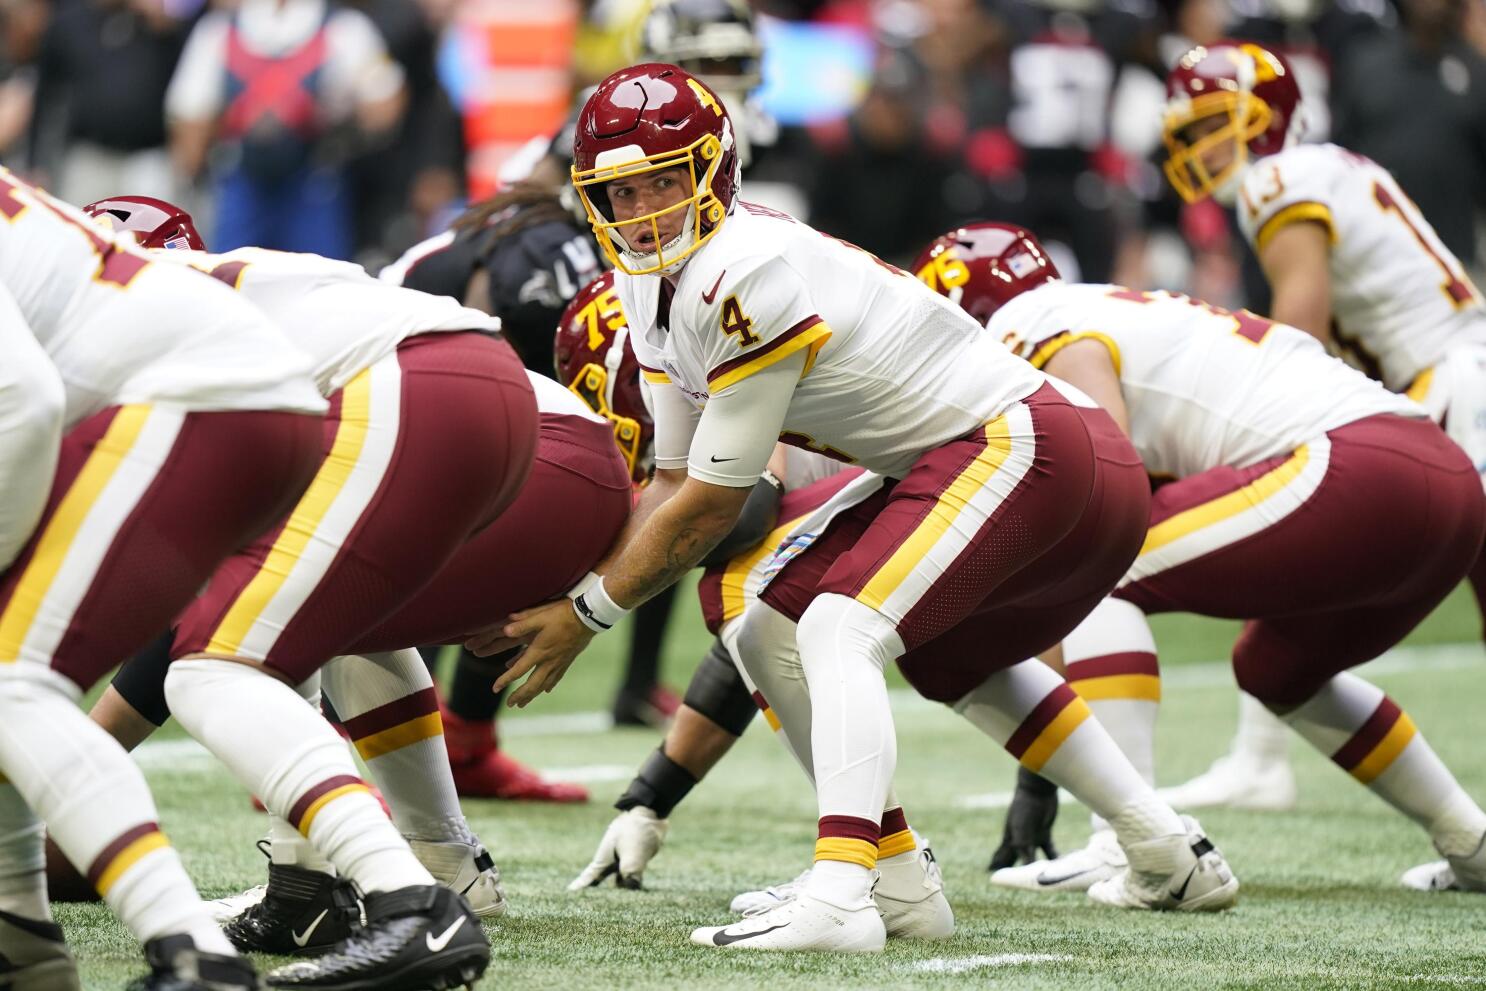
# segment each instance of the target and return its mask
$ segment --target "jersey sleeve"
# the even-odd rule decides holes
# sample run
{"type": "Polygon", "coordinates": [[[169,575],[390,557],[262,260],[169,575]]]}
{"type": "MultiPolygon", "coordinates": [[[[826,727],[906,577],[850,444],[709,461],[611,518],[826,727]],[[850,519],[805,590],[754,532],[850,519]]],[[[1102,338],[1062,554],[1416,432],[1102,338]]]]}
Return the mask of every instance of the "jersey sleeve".
{"type": "Polygon", "coordinates": [[[729,281],[726,269],[718,275],[710,298],[704,292],[696,323],[706,358],[708,392],[715,395],[796,353],[805,352],[806,357],[800,378],[807,374],[832,334],[820,315],[803,278],[781,258],[773,258],[729,281]]]}
{"type": "Polygon", "coordinates": [[[1337,170],[1344,165],[1323,146],[1301,146],[1281,154],[1261,159],[1248,170],[1241,187],[1237,212],[1241,231],[1255,250],[1261,252],[1279,231],[1297,222],[1317,222],[1325,227],[1331,240],[1336,241],[1333,202],[1338,181],[1337,170]]]}

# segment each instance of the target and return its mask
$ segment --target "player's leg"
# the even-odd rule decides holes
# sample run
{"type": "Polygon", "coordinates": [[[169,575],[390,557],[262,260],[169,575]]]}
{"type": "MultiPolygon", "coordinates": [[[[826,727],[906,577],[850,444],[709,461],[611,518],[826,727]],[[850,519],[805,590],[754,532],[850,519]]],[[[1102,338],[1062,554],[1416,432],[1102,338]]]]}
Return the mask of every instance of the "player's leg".
{"type": "MultiPolygon", "coordinates": [[[[740,669],[752,683],[752,697],[766,721],[814,785],[815,765],[812,747],[812,711],[809,690],[796,642],[796,622],[766,602],[757,602],[723,632],[740,669]]],[[[947,938],[954,930],[954,915],[943,893],[943,880],[931,848],[910,828],[906,814],[890,784],[874,841],[878,881],[871,894],[890,938],[947,938]]],[[[836,555],[835,546],[848,546],[856,537],[856,528],[849,523],[820,537],[822,554],[797,560],[773,578],[782,601],[793,597],[787,592],[803,583],[814,585],[814,573],[836,555]]],[[[792,900],[802,892],[813,871],[808,870],[792,880],[737,895],[729,906],[738,914],[757,914],[792,900]]]]}
{"type": "Polygon", "coordinates": [[[1184,783],[1161,790],[1162,797],[1178,808],[1226,807],[1261,810],[1282,811],[1293,808],[1296,798],[1295,776],[1289,760],[1290,733],[1288,726],[1259,701],[1246,693],[1239,692],[1237,728],[1228,752],[1215,760],[1207,770],[1184,783]]]}
{"type": "Polygon", "coordinates": [[[612,709],[616,725],[658,725],[674,715],[677,701],[673,693],[662,684],[660,678],[661,655],[674,606],[676,592],[674,585],[636,608],[632,622],[628,657],[623,681],[614,699],[612,709]]]}
{"type": "Polygon", "coordinates": [[[1429,601],[1410,609],[1372,609],[1326,617],[1291,617],[1248,624],[1235,650],[1235,671],[1243,687],[1260,699],[1271,700],[1285,723],[1365,787],[1423,828],[1445,860],[1409,871],[1404,883],[1427,890],[1453,888],[1486,891],[1486,813],[1470,798],[1406,712],[1376,687],[1345,670],[1329,678],[1317,658],[1372,656],[1398,640],[1427,615],[1436,603],[1429,601]]]}
{"type": "Polygon", "coordinates": [[[512,656],[505,653],[482,659],[461,646],[455,648],[454,669],[443,708],[444,734],[456,786],[460,795],[522,801],[581,802],[588,800],[588,789],[576,784],[549,781],[501,749],[497,722],[505,694],[492,691],[492,685],[512,656]]]}
{"type": "Polygon", "coordinates": [[[359,777],[340,738],[292,689],[432,579],[464,541],[508,505],[529,468],[536,432],[535,407],[529,384],[509,347],[476,334],[443,334],[414,338],[352,380],[337,396],[320,471],[281,529],[226,563],[206,591],[182,617],[165,692],[173,715],[275,813],[293,825],[365,894],[369,929],[343,951],[275,974],[279,982],[348,980],[370,968],[412,966],[431,980],[477,973],[488,958],[488,946],[460,898],[435,884],[359,777]],[[437,934],[458,923],[464,933],[432,953],[422,949],[422,933],[437,934]],[[426,480],[452,463],[462,466],[433,491],[426,480]]]}
{"type": "Polygon", "coordinates": [[[414,649],[395,652],[365,656],[351,655],[335,659],[323,672],[325,694],[340,715],[354,747],[389,803],[394,824],[410,843],[413,851],[439,882],[463,895],[480,918],[497,916],[506,909],[498,868],[470,829],[461,809],[448,762],[436,692],[429,672],[414,649]]]}
{"type": "MultiPolygon", "coordinates": [[[[19,842],[27,844],[22,802],[47,824],[54,839],[149,950],[157,971],[173,973],[197,954],[231,954],[160,830],[144,778],[115,741],[77,709],[79,686],[90,685],[116,661],[143,646],[193,596],[217,562],[268,524],[293,498],[313,464],[317,419],[285,413],[195,414],[149,407],[121,407],[85,420],[64,439],[57,477],[43,520],[22,555],[0,581],[0,770],[8,779],[6,819],[21,826],[19,842]]],[[[252,969],[227,961],[220,965],[248,985],[252,969]]],[[[28,886],[41,878],[25,871],[28,886]]]]}

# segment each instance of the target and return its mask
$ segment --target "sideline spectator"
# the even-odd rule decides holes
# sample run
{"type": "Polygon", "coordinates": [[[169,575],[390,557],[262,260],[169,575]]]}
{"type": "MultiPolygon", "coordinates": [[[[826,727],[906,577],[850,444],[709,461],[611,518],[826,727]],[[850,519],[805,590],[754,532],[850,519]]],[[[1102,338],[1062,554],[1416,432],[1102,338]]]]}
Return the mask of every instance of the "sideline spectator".
{"type": "Polygon", "coordinates": [[[187,25],[167,15],[159,0],[57,0],[40,46],[31,156],[33,168],[53,181],[60,197],[77,205],[125,190],[175,200],[177,192],[167,147],[163,106],[164,96],[187,33],[187,25]]]}
{"type": "Polygon", "coordinates": [[[404,76],[369,19],[359,11],[331,6],[324,0],[244,0],[235,12],[216,11],[205,16],[192,32],[168,91],[166,103],[173,159],[185,175],[195,177],[210,168],[216,212],[214,247],[224,251],[247,245],[349,258],[353,247],[353,221],[345,165],[353,140],[385,137],[398,125],[404,102],[404,76]]]}

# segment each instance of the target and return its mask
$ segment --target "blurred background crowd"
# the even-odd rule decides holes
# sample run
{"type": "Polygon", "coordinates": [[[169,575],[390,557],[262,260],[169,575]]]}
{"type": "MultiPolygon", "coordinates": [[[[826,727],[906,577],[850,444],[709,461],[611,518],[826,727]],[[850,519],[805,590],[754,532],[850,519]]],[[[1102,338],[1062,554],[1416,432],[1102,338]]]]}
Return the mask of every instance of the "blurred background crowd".
{"type": "MultiPolygon", "coordinates": [[[[742,112],[754,156],[746,191],[892,260],[908,260],[932,236],[964,219],[1021,221],[1058,247],[1060,268],[1088,280],[1185,289],[1216,302],[1263,307],[1262,288],[1226,215],[1212,202],[1183,207],[1160,177],[1162,75],[1189,45],[1234,35],[1278,46],[1295,64],[1310,106],[1306,140],[1336,140],[1390,168],[1456,254],[1479,271],[1486,206],[1486,0],[752,0],[759,46],[758,86],[742,112]]],[[[215,248],[254,244],[355,259],[375,270],[514,177],[561,126],[584,87],[639,56],[648,0],[0,0],[0,161],[76,204],[124,191],[182,201],[197,214],[215,248]]],[[[692,0],[721,10],[747,0],[692,0]]]]}

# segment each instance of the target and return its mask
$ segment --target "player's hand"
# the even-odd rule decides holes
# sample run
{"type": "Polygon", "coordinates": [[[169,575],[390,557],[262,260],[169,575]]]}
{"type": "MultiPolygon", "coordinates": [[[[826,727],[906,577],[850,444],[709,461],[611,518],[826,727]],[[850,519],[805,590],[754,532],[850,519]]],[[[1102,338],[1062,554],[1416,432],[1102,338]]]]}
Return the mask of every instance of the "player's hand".
{"type": "Polygon", "coordinates": [[[1037,860],[1039,850],[1049,859],[1055,859],[1058,855],[1052,839],[1052,829],[1058,813],[1058,789],[1055,784],[1024,768],[1019,768],[1016,789],[1006,816],[1001,842],[988,865],[991,871],[1037,860]]]}
{"type": "Polygon", "coordinates": [[[578,617],[570,600],[565,598],[512,614],[504,630],[504,636],[529,644],[494,683],[493,690],[499,692],[530,672],[524,683],[507,697],[507,706],[523,707],[538,695],[553,690],[573,661],[596,635],[578,617]]]}
{"type": "Polygon", "coordinates": [[[638,891],[642,886],[642,876],[651,859],[659,852],[668,830],[668,820],[658,818],[653,810],[640,805],[621,813],[608,826],[591,862],[567,887],[571,893],[599,885],[612,874],[618,887],[638,891]]]}

